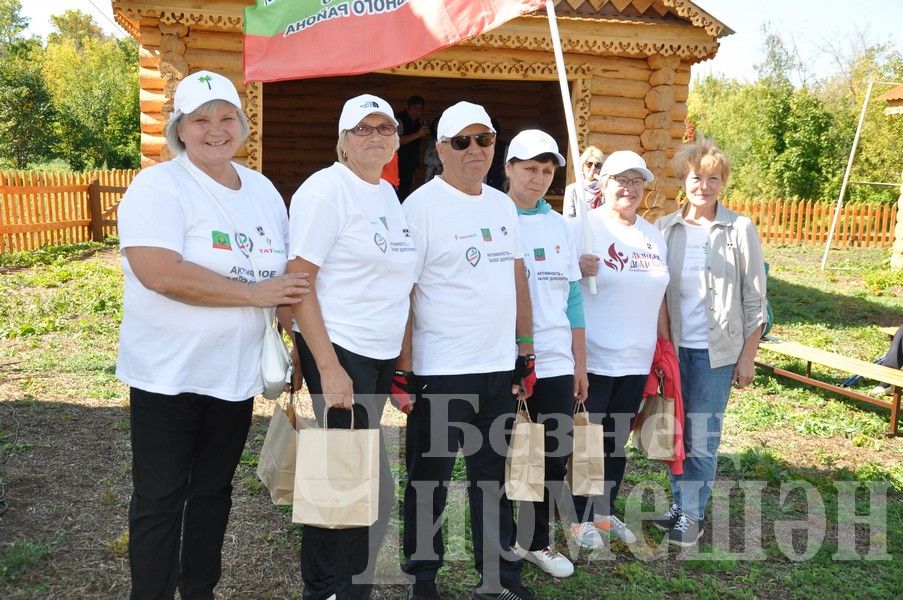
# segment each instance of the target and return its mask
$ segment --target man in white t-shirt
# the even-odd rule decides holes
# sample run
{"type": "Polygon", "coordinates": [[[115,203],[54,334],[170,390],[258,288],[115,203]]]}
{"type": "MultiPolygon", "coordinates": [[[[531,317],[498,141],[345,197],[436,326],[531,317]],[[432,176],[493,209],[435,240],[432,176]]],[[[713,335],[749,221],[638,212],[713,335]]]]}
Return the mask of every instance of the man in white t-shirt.
{"type": "Polygon", "coordinates": [[[461,101],[445,111],[439,120],[437,148],[444,172],[414,192],[403,206],[418,257],[409,328],[395,376],[411,390],[415,372],[418,395],[407,420],[406,455],[408,478],[404,501],[404,571],[415,577],[412,600],[437,600],[435,577],[443,562],[444,546],[440,524],[457,451],[462,448],[467,468],[474,560],[482,581],[471,597],[477,600],[496,598],[533,600],[534,596],[520,584],[520,559],[510,550],[514,542],[514,525],[511,504],[503,492],[506,443],[504,433],[515,413],[515,394],[529,395],[535,377],[532,373],[533,354],[531,309],[519,238],[518,216],[509,197],[483,183],[494,154],[495,131],[483,106],[461,101]]]}

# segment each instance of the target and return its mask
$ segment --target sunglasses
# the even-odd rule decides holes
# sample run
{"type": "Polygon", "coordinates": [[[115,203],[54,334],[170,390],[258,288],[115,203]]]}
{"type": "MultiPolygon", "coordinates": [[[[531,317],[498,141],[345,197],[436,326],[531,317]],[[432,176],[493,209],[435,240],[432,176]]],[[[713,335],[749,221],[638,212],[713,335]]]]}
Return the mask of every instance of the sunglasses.
{"type": "Polygon", "coordinates": [[[364,123],[360,123],[349,130],[353,135],[361,137],[370,136],[374,130],[383,136],[390,136],[395,134],[397,130],[397,127],[391,124],[387,124],[385,123],[375,127],[364,123]]]}
{"type": "Polygon", "coordinates": [[[480,147],[489,147],[493,145],[496,138],[496,134],[491,132],[480,133],[480,134],[456,136],[443,140],[442,143],[449,143],[452,148],[459,151],[465,150],[470,147],[472,137],[480,147]]]}
{"type": "Polygon", "coordinates": [[[588,167],[595,171],[596,170],[601,170],[602,166],[602,162],[588,162],[584,163],[584,168],[588,167]]]}

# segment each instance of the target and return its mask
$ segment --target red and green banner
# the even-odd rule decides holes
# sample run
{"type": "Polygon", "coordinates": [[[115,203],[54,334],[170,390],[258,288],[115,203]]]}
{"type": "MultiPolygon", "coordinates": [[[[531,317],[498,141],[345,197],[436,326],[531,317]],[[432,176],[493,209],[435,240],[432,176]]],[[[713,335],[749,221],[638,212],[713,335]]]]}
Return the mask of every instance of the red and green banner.
{"type": "Polygon", "coordinates": [[[256,5],[245,9],[244,76],[246,81],[273,81],[365,73],[409,62],[497,27],[517,16],[543,8],[545,0],[258,0],[256,5]]]}

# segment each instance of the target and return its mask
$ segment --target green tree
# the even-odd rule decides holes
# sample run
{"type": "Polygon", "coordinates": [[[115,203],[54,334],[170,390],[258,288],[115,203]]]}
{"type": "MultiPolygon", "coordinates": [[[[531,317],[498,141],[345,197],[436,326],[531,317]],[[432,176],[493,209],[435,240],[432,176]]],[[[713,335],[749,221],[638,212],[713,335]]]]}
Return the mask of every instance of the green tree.
{"type": "Polygon", "coordinates": [[[48,18],[57,31],[48,34],[48,44],[57,44],[67,41],[73,42],[79,50],[83,50],[84,39],[104,40],[108,38],[94,21],[91,15],[76,9],[69,9],[58,15],[52,15],[48,18]]]}
{"type": "Polygon", "coordinates": [[[40,64],[21,57],[10,57],[0,62],[0,157],[11,162],[14,167],[23,169],[32,161],[49,158],[53,131],[51,126],[54,114],[49,93],[44,83],[40,64]]]}
{"type": "Polygon", "coordinates": [[[12,45],[22,38],[22,34],[27,28],[29,23],[29,19],[20,14],[22,8],[20,0],[0,0],[0,46],[5,47],[12,45]]]}
{"type": "MultiPolygon", "coordinates": [[[[140,165],[140,112],[138,98],[138,83],[137,48],[131,40],[119,40],[83,34],[77,41],[72,35],[61,33],[47,47],[44,54],[43,73],[58,113],[57,126],[58,154],[75,169],[96,168],[131,168],[140,165]]],[[[75,31],[86,29],[79,24],[75,31]]]]}

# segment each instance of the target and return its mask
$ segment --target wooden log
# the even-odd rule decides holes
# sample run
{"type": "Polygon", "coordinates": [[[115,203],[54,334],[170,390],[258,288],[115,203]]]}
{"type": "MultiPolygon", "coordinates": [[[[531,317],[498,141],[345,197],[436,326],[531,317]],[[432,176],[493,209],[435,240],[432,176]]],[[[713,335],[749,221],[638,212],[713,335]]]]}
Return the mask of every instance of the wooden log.
{"type": "Polygon", "coordinates": [[[164,130],[166,120],[161,113],[144,113],[142,112],[140,116],[140,125],[142,133],[153,134],[162,134],[164,130]]]}
{"type": "Polygon", "coordinates": [[[670,129],[674,122],[668,112],[657,112],[655,113],[651,113],[646,116],[644,122],[645,128],[650,129],[670,129]]]}
{"type": "Polygon", "coordinates": [[[587,136],[587,142],[600,148],[606,154],[619,150],[629,150],[640,153],[644,150],[638,136],[610,134],[605,134],[590,132],[587,136]]]}
{"type": "Polygon", "coordinates": [[[638,135],[643,133],[646,129],[642,119],[621,117],[591,116],[588,120],[587,126],[589,131],[604,133],[638,135]]]}
{"type": "Polygon", "coordinates": [[[242,57],[240,53],[205,49],[187,48],[184,54],[187,61],[193,70],[198,70],[205,69],[220,73],[232,79],[244,81],[241,71],[242,57]]]}
{"type": "Polygon", "coordinates": [[[689,86],[680,86],[676,85],[673,87],[674,91],[675,102],[686,102],[688,98],[689,94],[689,86]]]}
{"type": "Polygon", "coordinates": [[[654,71],[649,81],[650,86],[658,86],[662,85],[671,86],[675,84],[676,74],[674,68],[666,67],[654,71]]]}
{"type": "Polygon", "coordinates": [[[159,47],[153,46],[141,46],[139,49],[139,66],[151,69],[158,69],[160,62],[160,54],[159,47]]]}
{"type": "Polygon", "coordinates": [[[180,37],[184,37],[188,32],[188,26],[181,23],[168,23],[161,20],[158,25],[160,32],[164,35],[174,35],[180,37]]]}
{"type": "Polygon", "coordinates": [[[182,39],[175,35],[163,35],[160,44],[161,52],[165,55],[167,54],[186,55],[186,45],[182,39]]]}
{"type": "Polygon", "coordinates": [[[675,106],[675,92],[672,86],[661,85],[652,88],[645,97],[645,106],[652,112],[664,112],[669,111],[675,106]]]}
{"type": "Polygon", "coordinates": [[[139,101],[141,112],[146,113],[160,113],[162,110],[162,106],[166,99],[162,93],[156,91],[141,89],[139,93],[139,101]]]}
{"type": "Polygon", "coordinates": [[[644,130],[641,135],[640,138],[643,148],[647,150],[660,150],[668,147],[671,143],[672,139],[670,133],[664,130],[644,130]]]}
{"type": "Polygon", "coordinates": [[[150,167],[160,163],[162,161],[159,154],[148,155],[142,150],[141,161],[141,167],[142,169],[150,167]]]}
{"type": "Polygon", "coordinates": [[[591,99],[590,106],[590,115],[635,118],[644,118],[649,113],[644,100],[639,99],[604,96],[598,96],[594,95],[591,99]]]}
{"type": "Polygon", "coordinates": [[[658,54],[647,57],[647,62],[650,68],[656,70],[668,68],[675,69],[680,66],[680,58],[672,55],[668,56],[658,54]]]}
{"type": "Polygon", "coordinates": [[[613,96],[625,98],[644,98],[652,86],[647,82],[640,80],[620,79],[608,77],[598,77],[592,77],[590,88],[591,93],[595,95],[608,96],[613,96]]]}
{"type": "Polygon", "coordinates": [[[244,37],[241,33],[235,33],[197,30],[192,30],[184,39],[185,43],[189,48],[203,50],[220,50],[242,54],[244,37]]]}
{"type": "Polygon", "coordinates": [[[675,70],[675,78],[674,85],[683,86],[688,86],[692,78],[691,72],[689,66],[683,65],[675,70]]]}
{"type": "Polygon", "coordinates": [[[160,46],[162,42],[163,36],[157,25],[150,27],[142,27],[140,35],[140,44],[143,46],[160,46]]]}
{"type": "Polygon", "coordinates": [[[686,103],[680,102],[674,105],[669,111],[671,116],[674,121],[686,121],[687,116],[688,112],[686,103]]]}
{"type": "Polygon", "coordinates": [[[166,139],[162,136],[142,132],[140,146],[142,154],[151,155],[159,155],[166,144],[166,139]]]}
{"type": "Polygon", "coordinates": [[[647,165],[647,167],[654,171],[661,171],[665,169],[668,163],[668,158],[666,153],[661,151],[645,151],[642,156],[647,165]]]}
{"type": "Polygon", "coordinates": [[[150,69],[142,67],[139,67],[139,85],[141,89],[152,90],[162,90],[164,86],[164,81],[158,69],[150,69]]]}

